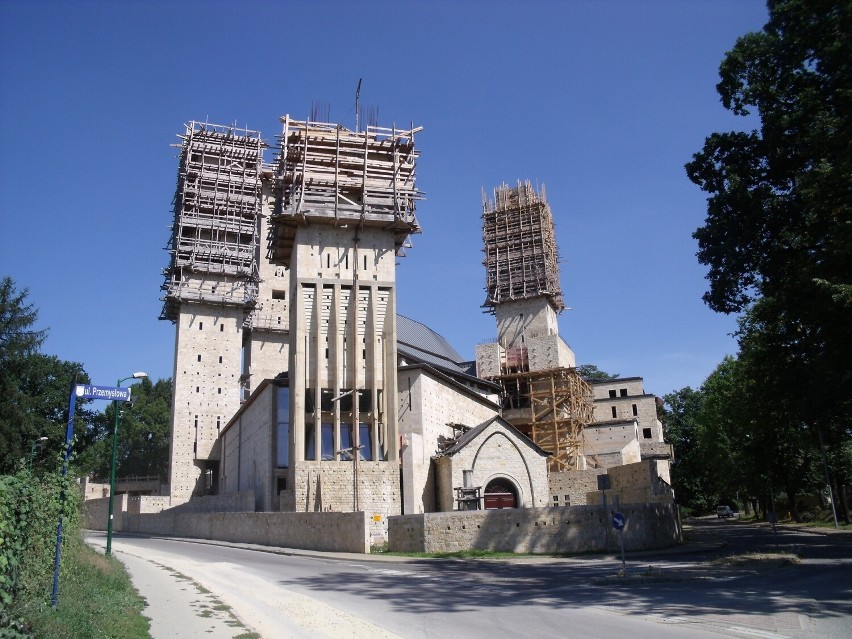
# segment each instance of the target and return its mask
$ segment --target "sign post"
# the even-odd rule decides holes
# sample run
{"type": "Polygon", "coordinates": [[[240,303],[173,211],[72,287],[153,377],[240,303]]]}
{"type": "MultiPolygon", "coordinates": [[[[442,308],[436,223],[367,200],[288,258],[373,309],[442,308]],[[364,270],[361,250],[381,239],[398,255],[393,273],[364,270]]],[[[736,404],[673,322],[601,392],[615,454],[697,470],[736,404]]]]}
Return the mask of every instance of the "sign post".
{"type": "Polygon", "coordinates": [[[622,564],[622,571],[626,572],[626,567],[624,545],[624,528],[626,524],[626,518],[622,513],[612,511],[612,525],[615,530],[619,531],[620,535],[620,541],[622,564]]]}
{"type": "MultiPolygon", "coordinates": [[[[71,385],[69,400],[68,418],[66,431],[65,454],[61,473],[63,478],[67,473],[67,467],[70,456],[73,440],[73,423],[77,398],[90,399],[97,399],[128,402],[132,393],[130,388],[98,386],[87,384],[76,384],[76,373],[75,378],[71,385]]],[[[63,513],[60,509],[55,551],[54,572],[51,600],[52,606],[55,610],[58,602],[59,570],[60,566],[61,546],[63,534],[63,513]]],[[[64,505],[64,491],[61,498],[64,505]]]]}

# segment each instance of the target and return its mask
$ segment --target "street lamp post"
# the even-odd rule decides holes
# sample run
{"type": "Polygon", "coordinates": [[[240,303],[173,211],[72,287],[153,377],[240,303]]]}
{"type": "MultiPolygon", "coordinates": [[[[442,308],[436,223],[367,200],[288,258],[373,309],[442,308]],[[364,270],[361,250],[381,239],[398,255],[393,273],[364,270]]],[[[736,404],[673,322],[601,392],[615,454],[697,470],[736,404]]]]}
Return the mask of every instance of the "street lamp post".
{"type": "Polygon", "coordinates": [[[33,460],[35,452],[36,445],[47,440],[48,439],[45,435],[31,441],[31,451],[29,459],[29,468],[32,472],[33,464],[33,460]]]}
{"type": "MultiPolygon", "coordinates": [[[[110,487],[107,532],[106,549],[105,553],[108,557],[111,553],[111,549],[113,525],[114,499],[117,451],[117,434],[119,418],[119,401],[114,401],[114,421],[110,487]]],[[[148,377],[147,373],[143,372],[137,372],[128,377],[118,380],[117,387],[121,387],[122,383],[131,379],[139,379],[148,377]]]]}

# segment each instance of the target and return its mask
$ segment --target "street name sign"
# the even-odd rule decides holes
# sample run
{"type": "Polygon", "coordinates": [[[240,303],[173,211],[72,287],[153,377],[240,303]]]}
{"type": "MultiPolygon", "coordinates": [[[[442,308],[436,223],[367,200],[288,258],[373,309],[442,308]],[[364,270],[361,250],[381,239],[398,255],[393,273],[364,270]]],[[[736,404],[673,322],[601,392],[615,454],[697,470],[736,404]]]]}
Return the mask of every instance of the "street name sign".
{"type": "Polygon", "coordinates": [[[116,401],[129,401],[131,396],[131,389],[128,387],[118,387],[100,386],[84,384],[78,384],[75,389],[75,393],[77,397],[89,399],[96,399],[116,401]]]}

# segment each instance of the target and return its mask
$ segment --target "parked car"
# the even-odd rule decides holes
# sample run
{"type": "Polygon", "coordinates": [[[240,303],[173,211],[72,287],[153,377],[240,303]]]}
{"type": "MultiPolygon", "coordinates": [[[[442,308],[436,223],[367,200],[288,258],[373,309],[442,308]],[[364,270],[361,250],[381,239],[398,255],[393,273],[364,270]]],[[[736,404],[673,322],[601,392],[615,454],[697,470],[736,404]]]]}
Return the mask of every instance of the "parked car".
{"type": "Polygon", "coordinates": [[[718,518],[726,518],[734,516],[734,511],[728,506],[719,506],[716,511],[718,518]]]}

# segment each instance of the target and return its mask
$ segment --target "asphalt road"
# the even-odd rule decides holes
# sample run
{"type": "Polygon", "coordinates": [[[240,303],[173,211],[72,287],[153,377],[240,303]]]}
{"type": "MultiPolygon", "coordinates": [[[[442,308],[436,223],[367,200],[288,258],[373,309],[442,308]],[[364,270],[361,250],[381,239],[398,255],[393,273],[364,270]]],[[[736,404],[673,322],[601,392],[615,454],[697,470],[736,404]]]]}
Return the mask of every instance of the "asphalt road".
{"type": "MultiPolygon", "coordinates": [[[[112,542],[116,555],[127,563],[135,582],[149,602],[153,639],[168,637],[233,637],[250,629],[269,639],[281,637],[447,637],[476,638],[557,636],[561,637],[655,639],[674,637],[844,638],[852,637],[852,534],[821,535],[778,530],[778,550],[795,550],[803,560],[796,566],[763,562],[721,568],[711,561],[727,555],[776,550],[776,536],[765,527],[708,519],[695,521],[686,531],[692,543],[676,552],[627,554],[627,577],[618,576],[621,558],[602,556],[562,559],[518,558],[510,561],[416,560],[321,553],[278,554],[229,545],[117,535],[112,542]]],[[[103,536],[93,532],[91,542],[103,544],[103,536]]]]}

